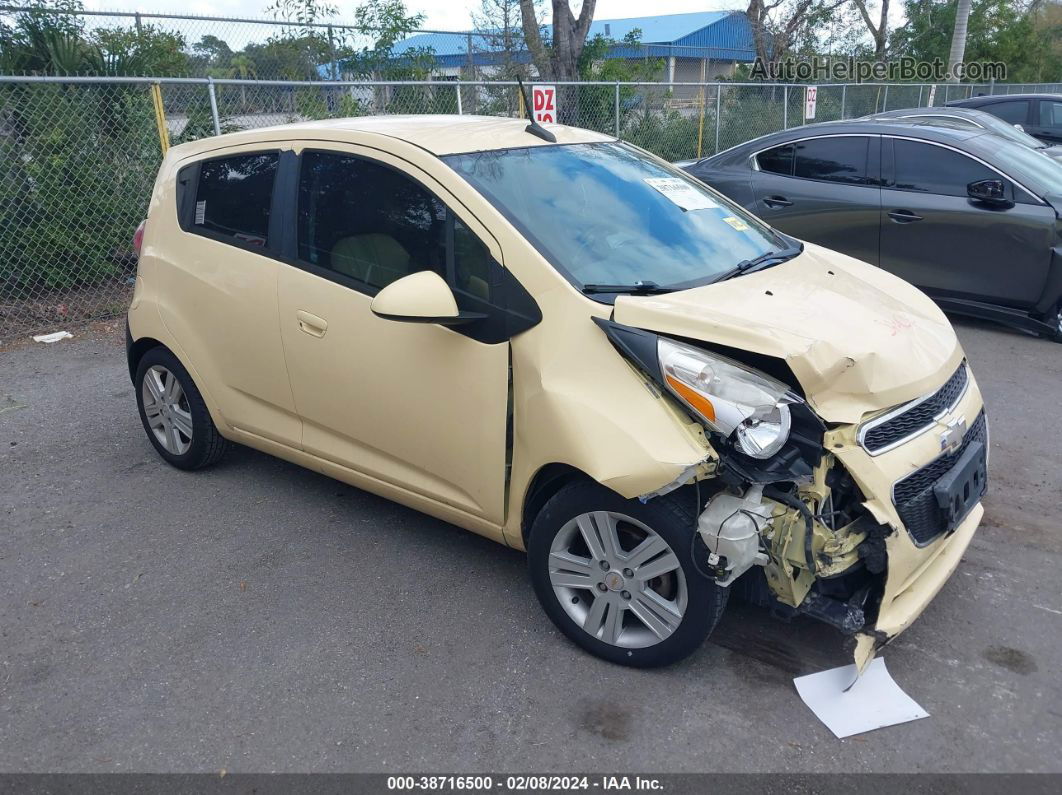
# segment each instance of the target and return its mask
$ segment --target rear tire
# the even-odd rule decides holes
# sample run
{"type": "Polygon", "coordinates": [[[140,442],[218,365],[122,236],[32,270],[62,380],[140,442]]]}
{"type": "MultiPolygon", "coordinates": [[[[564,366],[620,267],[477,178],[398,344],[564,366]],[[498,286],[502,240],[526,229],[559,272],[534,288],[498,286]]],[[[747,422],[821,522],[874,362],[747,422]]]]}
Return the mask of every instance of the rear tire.
{"type": "Polygon", "coordinates": [[[188,372],[176,357],[164,347],[158,346],[145,353],[138,364],[134,382],[140,418],[149,440],[161,457],[174,467],[185,470],[200,469],[216,462],[225,454],[229,443],[218,432],[203,398],[188,372]]]}
{"type": "Polygon", "coordinates": [[[566,486],[550,499],[535,518],[528,539],[528,562],[534,590],[546,614],[567,637],[588,652],[611,662],[634,667],[656,667],[675,663],[695,651],[717,625],[729,593],[699,572],[693,560],[697,516],[693,500],[672,494],[645,502],[624,498],[597,483],[581,482],[566,486]]]}

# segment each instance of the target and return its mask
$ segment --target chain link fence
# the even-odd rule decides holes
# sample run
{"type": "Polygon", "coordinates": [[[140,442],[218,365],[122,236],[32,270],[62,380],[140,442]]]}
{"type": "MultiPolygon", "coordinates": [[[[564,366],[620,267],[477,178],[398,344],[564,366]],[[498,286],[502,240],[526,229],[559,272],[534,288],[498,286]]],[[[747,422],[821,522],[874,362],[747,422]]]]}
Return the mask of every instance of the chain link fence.
{"type": "MultiPolygon", "coordinates": [[[[131,236],[145,213],[166,138],[173,145],[221,133],[307,120],[390,113],[525,115],[516,84],[496,81],[372,82],[251,81],[198,79],[0,77],[0,342],[16,334],[58,329],[89,320],[115,317],[125,311],[136,270],[131,236]]],[[[559,121],[618,136],[672,161],[705,157],[764,134],[804,123],[805,87],[800,85],[721,83],[557,83],[559,121]]],[[[861,85],[819,86],[815,121],[851,118],[891,108],[935,104],[985,91],[980,85],[861,85]]]]}

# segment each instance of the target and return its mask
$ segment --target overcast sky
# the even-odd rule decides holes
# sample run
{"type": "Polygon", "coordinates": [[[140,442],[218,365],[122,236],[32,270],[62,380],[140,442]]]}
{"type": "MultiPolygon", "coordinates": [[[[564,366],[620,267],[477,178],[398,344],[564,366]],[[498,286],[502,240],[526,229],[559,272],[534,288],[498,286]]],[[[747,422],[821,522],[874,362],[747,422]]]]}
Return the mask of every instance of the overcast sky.
{"type": "MultiPolygon", "coordinates": [[[[138,0],[134,2],[122,2],[118,0],[84,0],[84,6],[91,10],[122,10],[148,12],[261,18],[270,16],[263,10],[270,4],[270,0],[186,0],[178,4],[170,0],[138,0]]],[[[644,0],[598,0],[595,15],[597,19],[620,18],[645,16],[650,6],[654,15],[726,9],[744,9],[748,3],[741,0],[653,0],[649,3],[644,0]]],[[[480,0],[406,0],[407,9],[423,12],[426,16],[425,27],[449,30],[469,29],[471,25],[471,11],[480,9],[480,0]]],[[[353,10],[358,4],[357,0],[341,0],[333,3],[340,8],[340,18],[353,18],[353,10]]]]}

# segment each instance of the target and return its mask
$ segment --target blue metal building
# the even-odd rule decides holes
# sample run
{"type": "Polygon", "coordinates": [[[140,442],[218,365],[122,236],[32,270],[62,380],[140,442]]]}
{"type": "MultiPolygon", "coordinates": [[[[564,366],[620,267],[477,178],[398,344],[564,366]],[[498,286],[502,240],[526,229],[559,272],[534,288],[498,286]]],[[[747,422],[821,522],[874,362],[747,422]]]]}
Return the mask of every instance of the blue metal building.
{"type": "MultiPolygon", "coordinates": [[[[648,57],[665,59],[666,68],[661,78],[664,82],[696,82],[730,75],[737,63],[750,63],[755,57],[752,28],[742,12],[714,11],[620,19],[595,20],[590,26],[588,40],[599,35],[615,43],[608,51],[606,57],[628,59],[648,57]],[[638,47],[625,44],[623,40],[632,32],[640,43],[638,47]]],[[[500,37],[487,34],[465,33],[426,33],[412,36],[397,43],[392,51],[400,59],[411,50],[432,52],[439,74],[452,77],[488,76],[503,60],[500,37]]],[[[527,50],[515,54],[512,59],[523,64],[531,61],[527,50]]],[[[321,67],[323,77],[331,76],[330,64],[321,67]]]]}

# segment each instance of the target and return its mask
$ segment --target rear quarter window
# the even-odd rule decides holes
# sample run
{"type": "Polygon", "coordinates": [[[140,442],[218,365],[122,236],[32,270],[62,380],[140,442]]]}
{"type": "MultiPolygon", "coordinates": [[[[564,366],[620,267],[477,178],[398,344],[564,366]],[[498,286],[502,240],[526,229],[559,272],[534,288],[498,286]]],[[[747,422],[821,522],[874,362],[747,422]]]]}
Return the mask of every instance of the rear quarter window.
{"type": "MultiPolygon", "coordinates": [[[[180,202],[183,212],[182,225],[187,231],[200,233],[213,238],[249,247],[264,247],[268,241],[269,221],[275,180],[278,170],[279,152],[245,154],[208,160],[198,163],[198,178],[194,187],[194,200],[180,202]]],[[[189,178],[183,170],[180,177],[189,178]]]]}

